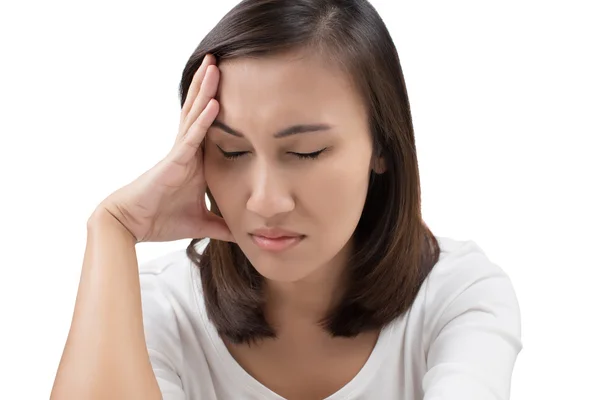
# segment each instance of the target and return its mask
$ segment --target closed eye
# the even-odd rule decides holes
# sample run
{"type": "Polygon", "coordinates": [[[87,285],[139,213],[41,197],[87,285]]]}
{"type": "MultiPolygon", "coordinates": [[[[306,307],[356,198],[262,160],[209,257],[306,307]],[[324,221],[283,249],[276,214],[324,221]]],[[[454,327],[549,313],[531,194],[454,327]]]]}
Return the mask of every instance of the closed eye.
{"type": "MultiPolygon", "coordinates": [[[[315,159],[328,148],[321,149],[321,150],[309,153],[305,153],[287,152],[301,159],[315,159]]],[[[232,152],[228,152],[224,151],[221,147],[217,146],[217,147],[226,159],[231,160],[235,159],[244,155],[249,151],[232,152]]]]}
{"type": "Polygon", "coordinates": [[[247,153],[247,151],[233,152],[227,152],[223,150],[220,146],[216,145],[216,146],[220,152],[221,152],[224,157],[225,158],[231,160],[240,157],[246,153],[247,153]]]}
{"type": "Polygon", "coordinates": [[[327,149],[325,148],[318,151],[310,153],[290,153],[293,154],[301,159],[315,159],[322,153],[327,149]]]}
{"type": "Polygon", "coordinates": [[[227,152],[223,151],[219,146],[219,149],[225,158],[230,160],[235,159],[242,156],[243,155],[248,152],[227,152]]]}

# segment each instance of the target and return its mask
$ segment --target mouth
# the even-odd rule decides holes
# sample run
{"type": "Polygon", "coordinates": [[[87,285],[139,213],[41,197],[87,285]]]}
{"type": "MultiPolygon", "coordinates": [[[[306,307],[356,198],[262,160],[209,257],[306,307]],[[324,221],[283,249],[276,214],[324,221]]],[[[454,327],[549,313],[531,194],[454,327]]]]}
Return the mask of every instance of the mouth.
{"type": "Polygon", "coordinates": [[[283,236],[273,237],[269,237],[263,236],[256,234],[250,234],[250,236],[253,241],[260,249],[273,252],[278,252],[290,249],[302,241],[305,237],[305,235],[283,236]]]}

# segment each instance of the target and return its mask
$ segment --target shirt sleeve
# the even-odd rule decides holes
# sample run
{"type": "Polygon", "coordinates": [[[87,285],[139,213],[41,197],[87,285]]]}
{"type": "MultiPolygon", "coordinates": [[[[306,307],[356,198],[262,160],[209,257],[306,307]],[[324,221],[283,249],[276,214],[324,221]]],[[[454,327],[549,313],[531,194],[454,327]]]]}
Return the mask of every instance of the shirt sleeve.
{"type": "Polygon", "coordinates": [[[174,313],[168,300],[161,290],[155,275],[151,273],[140,273],[140,280],[145,338],[151,364],[162,394],[163,400],[186,400],[181,380],[177,372],[178,366],[181,362],[181,351],[180,340],[174,313]]]}
{"type": "Polygon", "coordinates": [[[430,336],[426,355],[427,371],[422,380],[424,400],[509,400],[513,367],[517,357],[522,348],[520,310],[514,289],[508,276],[498,267],[490,262],[485,255],[471,252],[453,261],[453,265],[447,265],[436,278],[435,291],[428,293],[430,315],[425,320],[430,336]]]}

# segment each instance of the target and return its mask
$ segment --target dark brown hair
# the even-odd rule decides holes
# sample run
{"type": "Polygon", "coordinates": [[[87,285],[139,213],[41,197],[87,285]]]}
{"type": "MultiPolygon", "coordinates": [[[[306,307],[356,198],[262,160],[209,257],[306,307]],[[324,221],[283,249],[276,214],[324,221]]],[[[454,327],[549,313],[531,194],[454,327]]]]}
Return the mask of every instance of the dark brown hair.
{"type": "MultiPolygon", "coordinates": [[[[354,235],[355,251],[347,265],[349,280],[342,299],[320,323],[333,336],[353,337],[362,332],[380,328],[406,312],[412,304],[424,280],[438,259],[440,251],[438,242],[421,218],[420,182],[411,113],[403,75],[396,48],[384,23],[372,5],[367,0],[244,0],[223,17],[195,49],[184,69],[180,86],[180,98],[182,107],[192,80],[206,53],[214,54],[218,62],[226,59],[275,55],[295,50],[307,49],[333,62],[347,73],[364,100],[368,111],[374,154],[384,157],[386,171],[380,174],[372,172],[364,208],[354,235]]],[[[194,246],[202,239],[193,239],[187,249],[187,256],[199,267],[207,313],[221,335],[236,343],[250,343],[258,339],[276,336],[276,332],[267,322],[263,313],[263,277],[256,271],[237,244],[212,239],[200,255],[194,246]]],[[[218,206],[208,190],[212,211],[221,216],[218,206]]]]}

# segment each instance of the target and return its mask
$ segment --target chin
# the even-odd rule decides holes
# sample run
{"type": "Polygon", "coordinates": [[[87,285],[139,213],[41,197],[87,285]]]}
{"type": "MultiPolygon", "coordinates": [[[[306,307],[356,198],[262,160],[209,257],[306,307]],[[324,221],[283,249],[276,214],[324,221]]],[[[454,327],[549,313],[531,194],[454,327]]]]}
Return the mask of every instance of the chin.
{"type": "Polygon", "coordinates": [[[295,251],[275,253],[264,252],[260,250],[253,249],[254,251],[246,254],[249,260],[258,273],[266,279],[276,282],[289,283],[300,281],[305,279],[321,266],[322,264],[313,257],[307,256],[311,252],[303,251],[295,251]]]}
{"type": "Polygon", "coordinates": [[[306,261],[299,262],[298,258],[291,260],[286,260],[286,257],[281,257],[281,255],[274,256],[269,254],[250,257],[248,258],[258,273],[266,279],[279,282],[293,282],[301,280],[307,276],[311,271],[306,270],[306,267],[313,264],[306,261]]]}

